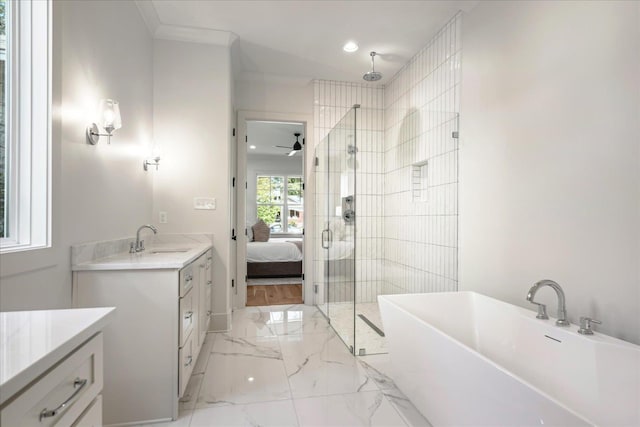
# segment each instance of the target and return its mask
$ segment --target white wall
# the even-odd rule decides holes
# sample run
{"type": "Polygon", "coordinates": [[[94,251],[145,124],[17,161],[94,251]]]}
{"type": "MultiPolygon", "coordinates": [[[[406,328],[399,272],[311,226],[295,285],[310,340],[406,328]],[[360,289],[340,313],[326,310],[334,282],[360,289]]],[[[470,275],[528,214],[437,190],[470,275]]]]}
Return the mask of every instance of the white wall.
{"type": "Polygon", "coordinates": [[[230,170],[231,100],[231,76],[229,47],[163,40],[154,40],[154,128],[155,142],[159,145],[162,159],[158,171],[153,171],[155,178],[154,186],[153,223],[157,225],[161,233],[182,233],[201,232],[214,234],[214,260],[213,329],[227,329],[230,311],[230,245],[231,227],[230,184],[229,175],[230,170]],[[217,205],[216,210],[194,210],[193,202],[194,197],[214,197],[217,205]],[[159,224],[158,215],[160,211],[167,212],[168,220],[167,224],[159,224]]]}
{"type": "Polygon", "coordinates": [[[246,219],[247,228],[254,224],[257,218],[256,203],[256,178],[258,173],[268,173],[290,175],[302,175],[303,169],[303,160],[301,156],[297,155],[292,157],[281,155],[257,155],[247,154],[247,192],[246,219]]]}
{"type": "Polygon", "coordinates": [[[288,80],[284,78],[266,77],[260,78],[255,76],[249,79],[236,80],[235,84],[236,110],[244,110],[264,112],[270,112],[308,114],[312,114],[313,89],[310,81],[295,79],[288,80]]]}
{"type": "MultiPolygon", "coordinates": [[[[462,83],[460,197],[460,290],[474,290],[533,310],[525,299],[528,288],[543,277],[555,280],[565,289],[569,318],[575,323],[579,316],[589,316],[604,321],[598,330],[640,344],[640,7],[635,2],[518,2],[481,2],[464,18],[463,33],[464,66],[462,83]]],[[[556,303],[552,290],[540,291],[540,299],[549,303],[549,313],[555,313],[556,303]]]]}
{"type": "Polygon", "coordinates": [[[114,239],[133,235],[138,226],[150,221],[152,204],[152,177],[142,169],[142,160],[148,150],[152,135],[152,41],[134,3],[103,1],[80,2],[55,1],[54,5],[53,86],[54,103],[53,132],[53,249],[44,251],[9,254],[0,256],[0,310],[66,308],[71,306],[70,245],[82,242],[114,239]],[[103,136],[97,146],[87,145],[85,137],[85,127],[97,118],[95,112],[101,98],[113,98],[120,101],[123,127],[114,134],[110,146],[103,136]]]}

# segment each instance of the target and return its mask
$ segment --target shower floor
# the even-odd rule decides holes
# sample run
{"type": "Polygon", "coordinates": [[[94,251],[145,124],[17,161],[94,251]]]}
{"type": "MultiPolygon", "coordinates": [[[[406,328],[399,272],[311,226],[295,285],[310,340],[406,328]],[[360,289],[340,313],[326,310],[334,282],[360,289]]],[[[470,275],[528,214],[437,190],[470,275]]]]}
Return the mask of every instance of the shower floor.
{"type": "MultiPolygon", "coordinates": [[[[360,350],[364,348],[364,354],[374,354],[387,353],[386,338],[381,336],[358,315],[362,314],[379,329],[384,332],[381,318],[378,303],[356,303],[355,333],[356,341],[354,346],[356,355],[361,355],[360,350]]],[[[344,303],[330,303],[328,309],[325,305],[317,307],[330,319],[330,324],[339,336],[347,343],[353,343],[354,327],[354,303],[348,302],[344,303]]]]}

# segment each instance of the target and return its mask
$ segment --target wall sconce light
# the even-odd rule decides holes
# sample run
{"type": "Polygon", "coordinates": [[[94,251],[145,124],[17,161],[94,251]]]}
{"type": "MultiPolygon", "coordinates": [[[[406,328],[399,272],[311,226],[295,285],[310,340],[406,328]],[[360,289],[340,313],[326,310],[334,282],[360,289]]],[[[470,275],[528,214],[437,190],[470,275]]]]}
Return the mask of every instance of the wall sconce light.
{"type": "Polygon", "coordinates": [[[158,169],[160,158],[161,157],[157,156],[156,157],[149,159],[144,160],[143,163],[143,167],[146,172],[148,170],[148,166],[155,166],[157,171],[158,169]]]}
{"type": "Polygon", "coordinates": [[[100,136],[108,136],[108,144],[110,144],[110,139],[113,131],[121,128],[122,126],[120,111],[118,101],[110,99],[104,99],[100,101],[99,115],[100,113],[101,124],[107,133],[105,134],[101,134],[96,123],[93,123],[88,126],[86,130],[87,142],[92,145],[97,144],[100,136]]]}

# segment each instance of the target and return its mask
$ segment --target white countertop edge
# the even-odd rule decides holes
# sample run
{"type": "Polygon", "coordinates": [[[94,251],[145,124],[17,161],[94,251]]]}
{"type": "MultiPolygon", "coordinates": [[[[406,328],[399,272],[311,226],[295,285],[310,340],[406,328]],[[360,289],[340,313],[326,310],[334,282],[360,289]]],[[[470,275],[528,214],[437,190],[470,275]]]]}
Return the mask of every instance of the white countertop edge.
{"type": "MultiPolygon", "coordinates": [[[[166,254],[148,255],[155,249],[162,249],[162,246],[148,248],[144,252],[137,254],[120,254],[81,264],[72,265],[71,271],[95,271],[118,270],[137,270],[160,269],[180,269],[184,267],[212,248],[212,243],[201,243],[196,245],[187,252],[170,253],[166,254]]],[[[168,245],[171,246],[179,246],[177,245],[168,245]]]]}
{"type": "Polygon", "coordinates": [[[6,401],[18,393],[26,386],[43,374],[56,363],[103,329],[110,321],[113,316],[116,309],[115,307],[103,307],[99,308],[73,309],[69,310],[77,310],[94,311],[98,317],[89,324],[79,333],[71,337],[21,371],[16,373],[2,384],[0,384],[0,407],[6,401]]]}

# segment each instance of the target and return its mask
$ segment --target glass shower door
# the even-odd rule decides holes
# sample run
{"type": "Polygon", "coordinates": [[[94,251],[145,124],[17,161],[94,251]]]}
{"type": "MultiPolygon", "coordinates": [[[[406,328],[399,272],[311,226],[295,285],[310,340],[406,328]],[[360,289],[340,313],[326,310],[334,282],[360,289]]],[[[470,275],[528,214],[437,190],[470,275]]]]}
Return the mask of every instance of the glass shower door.
{"type": "Polygon", "coordinates": [[[329,134],[317,145],[315,153],[316,160],[314,180],[315,192],[315,207],[314,236],[315,240],[314,277],[315,304],[324,315],[329,319],[329,307],[328,303],[329,299],[327,282],[328,278],[327,264],[329,255],[328,204],[328,172],[329,134]]]}
{"type": "Polygon", "coordinates": [[[346,114],[321,143],[317,153],[322,174],[317,176],[316,189],[322,191],[320,199],[324,199],[319,207],[325,216],[321,218],[324,227],[321,232],[323,286],[323,292],[318,291],[319,308],[329,317],[332,327],[353,353],[355,345],[355,302],[356,298],[355,281],[356,197],[356,177],[354,164],[356,149],[356,122],[359,109],[355,106],[346,114]]]}

